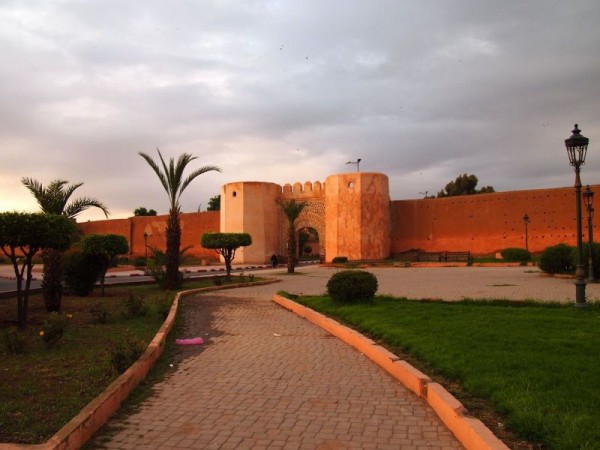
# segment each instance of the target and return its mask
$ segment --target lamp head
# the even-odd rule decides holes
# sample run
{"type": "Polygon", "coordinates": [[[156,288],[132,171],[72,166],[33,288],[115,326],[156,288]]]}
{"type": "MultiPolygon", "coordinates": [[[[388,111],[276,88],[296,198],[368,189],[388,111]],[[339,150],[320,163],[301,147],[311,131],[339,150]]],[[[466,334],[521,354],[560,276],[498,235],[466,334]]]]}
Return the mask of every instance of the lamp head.
{"type": "Polygon", "coordinates": [[[594,192],[591,190],[589,185],[588,184],[585,190],[582,195],[586,206],[589,210],[591,208],[593,204],[594,192]]]}
{"type": "Polygon", "coordinates": [[[575,124],[571,137],[565,140],[565,144],[568,154],[569,160],[571,165],[577,169],[586,162],[585,161],[589,139],[581,135],[577,124],[575,124]]]}

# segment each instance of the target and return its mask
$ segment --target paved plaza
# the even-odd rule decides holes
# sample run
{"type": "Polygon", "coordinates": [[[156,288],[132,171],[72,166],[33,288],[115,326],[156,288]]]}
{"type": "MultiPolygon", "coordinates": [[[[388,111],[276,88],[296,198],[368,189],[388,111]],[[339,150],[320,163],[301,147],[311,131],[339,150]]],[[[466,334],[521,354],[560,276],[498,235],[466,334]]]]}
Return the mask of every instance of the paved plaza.
{"type": "MultiPolygon", "coordinates": [[[[328,279],[337,268],[301,268],[302,275],[288,276],[276,270],[282,281],[269,285],[220,291],[183,299],[184,337],[203,336],[205,345],[180,348],[172,368],[163,381],[155,385],[153,394],[126,418],[111,421],[92,441],[91,446],[112,449],[235,449],[344,449],[348,448],[397,449],[447,449],[462,448],[426,403],[361,354],[319,328],[271,302],[272,294],[279,290],[305,294],[323,294],[328,279]]],[[[572,280],[544,277],[528,268],[391,268],[373,269],[380,282],[380,292],[417,298],[442,298],[453,300],[465,297],[505,298],[536,298],[557,301],[572,301],[574,288],[572,280]]],[[[595,285],[588,289],[594,297],[598,293],[595,285]]]]}

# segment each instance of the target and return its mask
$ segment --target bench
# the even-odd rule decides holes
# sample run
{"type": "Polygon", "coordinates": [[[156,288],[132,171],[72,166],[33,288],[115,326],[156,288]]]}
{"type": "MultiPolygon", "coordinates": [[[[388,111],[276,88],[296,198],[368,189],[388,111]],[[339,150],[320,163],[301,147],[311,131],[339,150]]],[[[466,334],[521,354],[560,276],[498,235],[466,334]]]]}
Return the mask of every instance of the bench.
{"type": "Polygon", "coordinates": [[[467,262],[471,261],[471,255],[469,251],[463,251],[461,252],[445,252],[444,255],[444,261],[447,262],[467,262]]]}
{"type": "Polygon", "coordinates": [[[468,262],[472,260],[472,257],[470,251],[440,252],[409,251],[395,255],[395,259],[414,262],[468,262]]]}

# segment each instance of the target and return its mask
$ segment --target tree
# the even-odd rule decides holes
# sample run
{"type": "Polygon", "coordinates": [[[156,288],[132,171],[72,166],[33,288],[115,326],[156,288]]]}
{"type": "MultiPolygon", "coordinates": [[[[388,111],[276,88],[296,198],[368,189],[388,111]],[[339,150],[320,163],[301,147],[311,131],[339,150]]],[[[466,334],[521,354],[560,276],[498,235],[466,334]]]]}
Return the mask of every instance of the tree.
{"type": "Polygon", "coordinates": [[[80,244],[84,254],[89,254],[93,255],[98,259],[99,265],[99,276],[101,288],[101,296],[104,297],[104,285],[106,272],[116,261],[117,255],[126,254],[129,250],[129,246],[126,238],[122,235],[110,234],[103,235],[95,234],[85,235],[80,244]]]}
{"type": "Polygon", "coordinates": [[[158,148],[157,149],[162,168],[148,155],[139,151],[139,155],[143,157],[157,175],[169,198],[169,203],[170,207],[167,221],[166,236],[166,276],[165,285],[166,289],[172,290],[178,287],[180,283],[179,270],[180,248],[181,239],[180,208],[180,197],[183,192],[196,177],[210,171],[221,171],[217,166],[205,166],[195,170],[183,180],[183,174],[189,163],[198,157],[185,153],[180,156],[175,164],[174,158],[170,158],[169,165],[166,164],[158,148]]]}
{"type": "Polygon", "coordinates": [[[458,176],[455,180],[448,183],[445,188],[438,192],[437,197],[439,198],[464,195],[470,195],[496,192],[492,186],[486,186],[477,191],[476,187],[478,182],[477,176],[473,175],[468,175],[466,173],[458,176]]]}
{"type": "Polygon", "coordinates": [[[236,250],[241,247],[245,247],[252,244],[252,239],[250,235],[246,233],[204,233],[201,237],[201,244],[204,248],[216,250],[219,254],[223,256],[225,262],[227,278],[230,278],[231,268],[231,263],[235,257],[236,250]]]}
{"type": "MultiPolygon", "coordinates": [[[[46,187],[36,180],[24,177],[21,181],[36,199],[43,213],[49,214],[64,215],[72,219],[82,212],[92,207],[100,208],[108,218],[108,210],[104,204],[95,198],[83,197],[71,200],[72,193],[84,183],[68,185],[68,181],[58,179],[54,180],[46,187]]],[[[62,297],[62,251],[49,248],[42,253],[44,275],[42,283],[42,292],[47,312],[59,311],[62,297]]]]}
{"type": "Polygon", "coordinates": [[[297,259],[295,227],[295,223],[303,210],[307,205],[306,201],[298,202],[294,199],[285,202],[279,199],[275,201],[282,209],[284,215],[288,222],[287,256],[288,257],[287,266],[287,273],[294,273],[294,270],[297,263],[297,259]]]}
{"type": "Polygon", "coordinates": [[[218,195],[217,196],[211,197],[209,200],[208,204],[207,211],[220,211],[221,197],[222,196],[218,195]]]}
{"type": "Polygon", "coordinates": [[[149,210],[144,207],[139,207],[134,210],[134,216],[156,216],[157,212],[153,209],[149,209],[149,210]]]}
{"type": "Polygon", "coordinates": [[[29,292],[32,278],[33,258],[38,251],[42,249],[46,250],[50,249],[62,250],[68,248],[76,234],[76,228],[73,221],[64,216],[51,214],[6,212],[0,214],[0,247],[3,253],[9,258],[12,263],[17,283],[17,299],[18,321],[20,327],[25,327],[27,319],[29,292]],[[25,278],[25,286],[22,285],[25,278]]]}

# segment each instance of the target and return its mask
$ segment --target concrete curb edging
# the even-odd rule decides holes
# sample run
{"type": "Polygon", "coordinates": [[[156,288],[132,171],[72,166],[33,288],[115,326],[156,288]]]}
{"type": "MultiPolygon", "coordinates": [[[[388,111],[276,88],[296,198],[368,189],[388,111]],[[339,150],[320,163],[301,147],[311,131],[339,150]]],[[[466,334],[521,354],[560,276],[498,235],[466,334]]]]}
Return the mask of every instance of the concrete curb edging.
{"type": "Polygon", "coordinates": [[[45,443],[32,445],[0,443],[0,450],[75,450],[81,448],[92,436],[120,408],[121,404],[145,377],[163,351],[167,337],[175,322],[179,301],[183,297],[204,292],[257,285],[272,284],[280,279],[269,279],[269,280],[193,289],[177,293],[167,317],[150,343],[140,358],[113,382],[97,397],[89,403],[73,418],[49,439],[45,443]]]}
{"type": "Polygon", "coordinates": [[[273,301],[281,306],[310,321],[355,348],[389,373],[406,387],[425,400],[466,449],[471,450],[509,450],[508,446],[498,438],[479,420],[469,416],[465,407],[441,385],[432,381],[429,377],[395,355],[361,334],[313,310],[281,296],[273,295],[273,301]]]}

